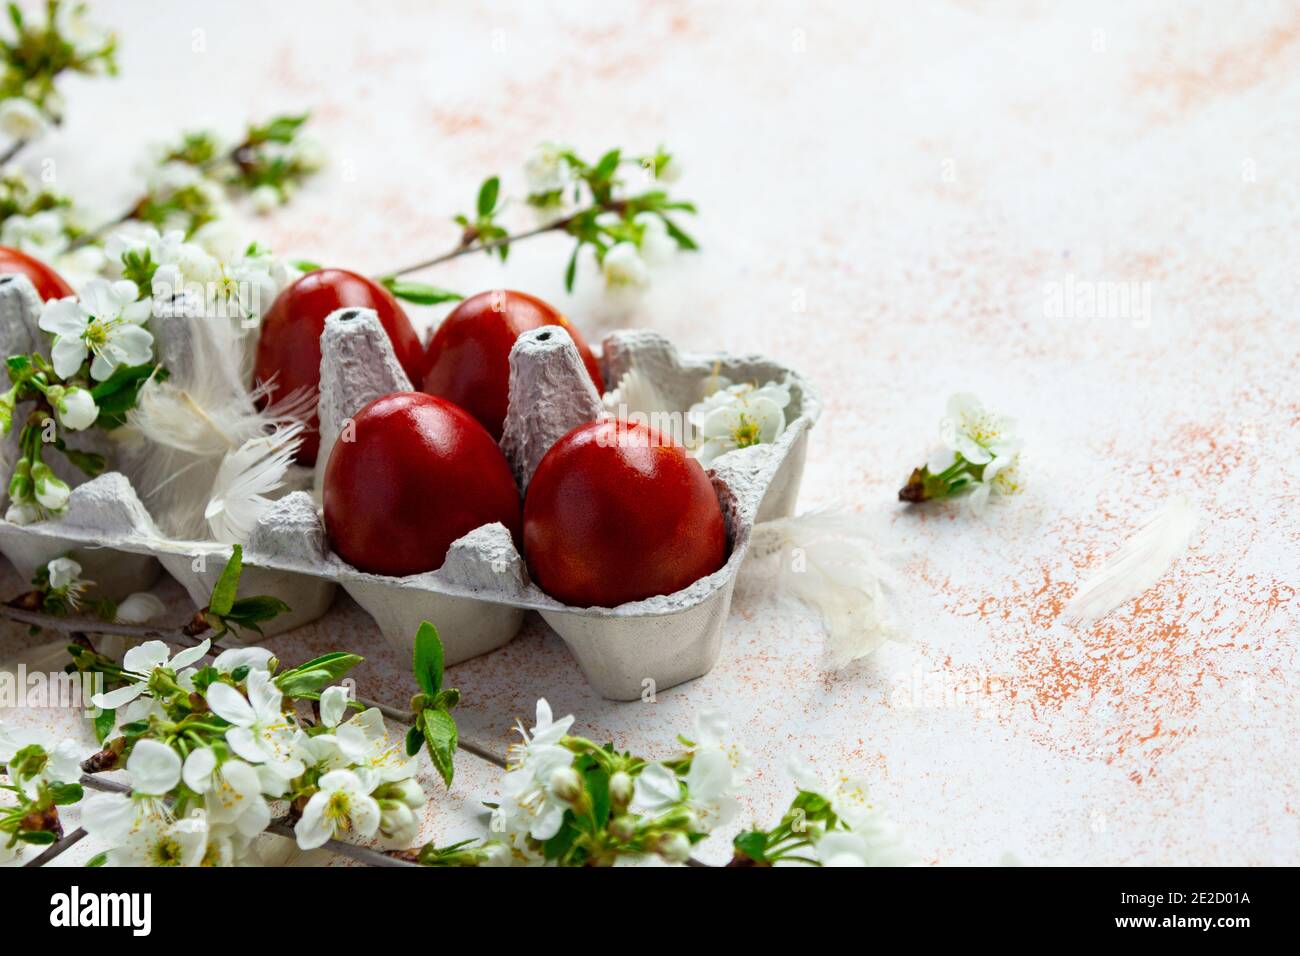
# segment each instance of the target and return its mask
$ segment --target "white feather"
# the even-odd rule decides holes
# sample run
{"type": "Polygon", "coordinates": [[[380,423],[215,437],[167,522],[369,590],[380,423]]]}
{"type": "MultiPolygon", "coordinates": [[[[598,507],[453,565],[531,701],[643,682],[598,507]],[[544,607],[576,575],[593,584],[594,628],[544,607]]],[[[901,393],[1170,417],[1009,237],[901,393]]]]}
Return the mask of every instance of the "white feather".
{"type": "Polygon", "coordinates": [[[777,587],[820,613],[827,632],[826,649],[832,665],[836,670],[875,651],[884,641],[899,636],[883,583],[883,571],[861,518],[839,509],[820,509],[797,516],[756,524],[751,547],[756,558],[788,550],[782,557],[777,587]]]}
{"type": "Polygon", "coordinates": [[[267,393],[267,385],[254,390],[245,387],[242,370],[246,345],[229,322],[204,322],[195,324],[195,359],[187,373],[162,382],[151,379],[139,392],[136,407],[127,415],[127,425],[113,434],[119,441],[121,465],[159,526],[170,535],[186,538],[205,537],[204,513],[217,472],[226,456],[252,440],[262,438],[280,428],[309,417],[312,396],[295,396],[271,408],[257,408],[267,393]]]}
{"type": "Polygon", "coordinates": [[[606,408],[611,414],[624,415],[639,413],[649,416],[659,413],[671,413],[675,411],[649,377],[634,367],[624,374],[614,389],[604,395],[602,400],[606,408]]]}
{"type": "Polygon", "coordinates": [[[283,486],[286,472],[302,441],[303,425],[294,424],[278,430],[274,435],[251,438],[238,449],[225,455],[218,469],[204,513],[212,538],[220,542],[246,544],[260,516],[273,503],[267,496],[283,486]]]}
{"type": "Polygon", "coordinates": [[[1125,542],[1121,548],[1096,572],[1084,581],[1062,613],[1062,620],[1068,623],[1082,623],[1100,618],[1147,590],[1163,576],[1176,558],[1186,550],[1197,527],[1199,516],[1195,507],[1183,496],[1172,500],[1125,542]]]}

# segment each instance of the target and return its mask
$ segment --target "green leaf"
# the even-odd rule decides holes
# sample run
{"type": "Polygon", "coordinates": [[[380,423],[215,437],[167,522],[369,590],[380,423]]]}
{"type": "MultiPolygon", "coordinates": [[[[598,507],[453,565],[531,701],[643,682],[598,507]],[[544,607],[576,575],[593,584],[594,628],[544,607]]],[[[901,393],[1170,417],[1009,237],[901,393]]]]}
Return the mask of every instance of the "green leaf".
{"type": "Polygon", "coordinates": [[[231,557],[225,566],[211,594],[209,602],[209,611],[223,617],[229,613],[234,605],[242,569],[242,545],[233,544],[231,557]]]}
{"type": "Polygon", "coordinates": [[[621,159],[621,150],[616,148],[603,155],[591,172],[590,179],[597,182],[602,182],[609,179],[616,170],[621,159]]]}
{"type": "Polygon", "coordinates": [[[299,129],[309,118],[309,112],[297,115],[288,115],[276,117],[263,126],[250,129],[248,136],[249,142],[254,144],[265,142],[290,143],[299,129]]]}
{"type": "Polygon", "coordinates": [[[543,855],[546,860],[556,860],[567,854],[580,834],[574,823],[572,811],[566,810],[560,830],[551,838],[543,844],[543,855]]]}
{"type": "Polygon", "coordinates": [[[584,771],[586,788],[592,799],[593,815],[597,826],[603,828],[606,824],[610,815],[611,802],[609,792],[609,773],[603,768],[598,765],[594,765],[584,771]]]}
{"type": "Polygon", "coordinates": [[[666,216],[660,215],[668,233],[677,243],[679,248],[688,251],[693,251],[698,249],[698,245],[693,238],[685,232],[666,216]]]}
{"type": "Polygon", "coordinates": [[[432,697],[438,694],[441,689],[444,671],[444,650],[436,628],[429,621],[422,621],[415,636],[413,654],[413,668],[416,681],[426,695],[432,697]]]}
{"type": "Polygon", "coordinates": [[[147,363],[136,366],[119,366],[109,378],[93,386],[90,391],[99,409],[96,426],[110,430],[125,423],[127,412],[134,408],[140,390],[151,376],[161,382],[167,379],[166,369],[147,363]]]}
{"type": "Polygon", "coordinates": [[[108,857],[107,850],[94,856],[87,861],[85,865],[88,868],[96,868],[104,866],[106,864],[108,857]]]}
{"type": "MultiPolygon", "coordinates": [[[[107,463],[103,455],[65,447],[58,448],[70,462],[88,476],[94,477],[103,472],[107,463]]],[[[62,439],[58,444],[62,445],[62,439]]]]}
{"type": "Polygon", "coordinates": [[[420,725],[431,761],[442,777],[446,786],[450,788],[454,774],[453,758],[457,747],[458,735],[456,724],[449,712],[439,709],[425,709],[420,716],[420,725]]]}
{"type": "Polygon", "coordinates": [[[480,219],[485,219],[490,217],[496,206],[500,184],[499,177],[493,176],[483,182],[477,197],[477,211],[480,219]]]}
{"type": "Polygon", "coordinates": [[[83,787],[78,783],[50,783],[49,790],[53,804],[62,806],[74,804],[80,801],[84,795],[83,787]]]}
{"type": "Polygon", "coordinates": [[[275,679],[275,683],[287,696],[299,696],[316,693],[325,687],[336,682],[352,668],[364,660],[361,656],[345,652],[334,652],[317,658],[304,664],[281,673],[275,679]]]}
{"type": "Polygon", "coordinates": [[[93,726],[97,741],[101,744],[103,744],[113,729],[116,719],[115,710],[109,709],[104,709],[94,716],[93,721],[93,726]]]}
{"type": "Polygon", "coordinates": [[[415,756],[423,746],[424,742],[424,738],[423,733],[419,730],[418,722],[412,725],[408,730],[405,740],[406,752],[408,756],[415,756]]]}
{"type": "Polygon", "coordinates": [[[564,277],[566,292],[572,292],[576,276],[576,272],[578,255],[582,247],[582,243],[580,240],[575,246],[567,265],[564,277]]]}
{"type": "Polygon", "coordinates": [[[34,831],[21,830],[16,833],[17,840],[34,845],[48,845],[55,842],[56,837],[53,832],[44,830],[34,831]]]}
{"type": "Polygon", "coordinates": [[[733,842],[733,846],[746,857],[756,862],[766,862],[767,834],[762,831],[748,831],[737,835],[733,842]]]}
{"type": "Polygon", "coordinates": [[[261,633],[260,623],[291,611],[290,607],[280,599],[269,596],[254,596],[236,600],[230,610],[222,617],[226,623],[261,633]]]}
{"type": "Polygon", "coordinates": [[[391,276],[383,279],[382,283],[396,298],[420,305],[432,305],[444,302],[461,300],[465,297],[457,292],[422,283],[402,281],[391,276]]]}
{"type": "Polygon", "coordinates": [[[309,260],[296,260],[291,263],[294,268],[305,273],[310,272],[318,271],[323,268],[320,264],[309,260]]]}

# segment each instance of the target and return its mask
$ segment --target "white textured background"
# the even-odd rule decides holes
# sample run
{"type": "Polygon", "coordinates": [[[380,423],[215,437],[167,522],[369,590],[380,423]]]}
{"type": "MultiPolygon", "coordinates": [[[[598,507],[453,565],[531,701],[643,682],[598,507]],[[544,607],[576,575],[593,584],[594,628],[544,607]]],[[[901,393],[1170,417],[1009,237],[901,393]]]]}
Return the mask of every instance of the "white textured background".
{"type": "MultiPolygon", "coordinates": [[[[828,403],[812,439],[802,504],[845,502],[869,517],[882,551],[904,581],[900,602],[911,639],[840,675],[825,669],[816,621],[774,602],[760,578],[738,590],[717,670],[648,704],[614,704],[593,696],[559,639],[535,622],[507,649],[454,669],[464,734],[505,748],[511,723],[544,694],[588,736],[662,756],[700,707],[725,708],[759,759],[746,816],[774,821],[790,790],[780,762],[787,750],[867,776],[927,861],[993,863],[1008,849],[1030,863],[1300,863],[1296,669],[1297,492],[1297,172],[1300,168],[1300,6],[1294,3],[446,3],[399,3],[99,3],[123,36],[121,79],[67,84],[68,125],[25,159],[55,158],[60,185],[110,211],[132,196],[142,144],[206,122],[235,133],[245,118],[310,107],[334,163],[289,207],[255,228],[276,251],[372,273],[423,258],[456,241],[450,215],[468,208],[481,178],[496,171],[518,195],[523,158],[540,139],[567,140],[589,153],[670,145],[686,167],[677,191],[701,204],[693,229],[704,250],[659,272],[651,293],[633,307],[606,304],[589,272],[572,298],[561,289],[567,241],[551,237],[516,247],[506,268],[476,256],[425,277],[466,292],[508,284],[557,302],[594,340],[613,327],[651,326],[689,348],[769,352],[813,377],[828,403]],[[1028,444],[1027,492],[976,520],[956,507],[905,511],[894,492],[931,442],[948,392],[967,389],[1019,420],[1028,444]],[[1055,619],[1081,579],[1172,493],[1188,494],[1204,512],[1192,550],[1141,600],[1086,629],[1068,630],[1055,619]],[[1069,275],[1077,282],[1141,281],[1152,294],[1152,314],[1051,317],[1044,296],[1069,275]]],[[[344,599],[326,621],[275,642],[285,660],[343,646],[367,654],[360,688],[400,705],[410,693],[401,656],[382,647],[365,617],[344,599]]],[[[463,756],[454,792],[431,806],[425,835],[442,839],[474,830],[478,801],[495,796],[494,773],[463,756]]],[[[70,716],[29,711],[6,718],[73,726],[70,716]]],[[[704,844],[705,859],[727,858],[727,837],[704,844]]]]}

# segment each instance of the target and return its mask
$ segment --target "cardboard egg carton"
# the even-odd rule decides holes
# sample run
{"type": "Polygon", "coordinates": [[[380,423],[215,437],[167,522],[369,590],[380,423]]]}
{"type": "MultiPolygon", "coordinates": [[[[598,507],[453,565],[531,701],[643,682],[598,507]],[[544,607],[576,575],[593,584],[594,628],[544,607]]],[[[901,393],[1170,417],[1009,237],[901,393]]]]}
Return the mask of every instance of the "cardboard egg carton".
{"type": "MultiPolygon", "coordinates": [[[[268,594],[282,599],[292,611],[265,624],[268,637],[324,616],[340,586],[370,615],[389,642],[408,651],[421,620],[438,626],[449,666],[506,645],[519,632],[526,611],[535,610],[565,641],[591,685],[605,697],[628,701],[702,675],[716,663],[733,590],[755,522],[791,514],[798,491],[810,428],[821,410],[816,392],[798,374],[764,357],[680,353],[652,331],[614,332],[603,341],[602,372],[612,385],[634,368],[655,386],[668,407],[683,413],[702,396],[706,380],[720,374],[735,382],[789,381],[791,396],[786,429],[778,441],[729,452],[717,459],[709,473],[726,521],[730,550],[724,567],[677,592],[608,608],[567,607],[534,585],[507,529],[498,523],[482,526],[454,542],[439,570],[403,577],[370,574],[348,565],[329,549],[317,498],[305,490],[288,491],[265,512],[245,546],[240,595],[268,594]]],[[[163,570],[183,586],[197,606],[204,606],[231,550],[227,544],[169,539],[156,525],[125,475],[112,471],[75,486],[64,516],[22,527],[0,520],[0,550],[26,578],[52,558],[71,553],[102,594],[115,598],[150,587],[163,570]]],[[[545,327],[522,334],[511,352],[510,405],[501,446],[522,490],[547,449],[570,429],[600,416],[604,411],[568,333],[561,327],[545,327]]],[[[340,309],[328,317],[321,341],[320,452],[314,478],[317,493],[329,452],[351,416],[377,396],[412,389],[373,310],[340,309]]],[[[0,346],[10,355],[36,346],[31,288],[7,297],[0,279],[0,346]]]]}

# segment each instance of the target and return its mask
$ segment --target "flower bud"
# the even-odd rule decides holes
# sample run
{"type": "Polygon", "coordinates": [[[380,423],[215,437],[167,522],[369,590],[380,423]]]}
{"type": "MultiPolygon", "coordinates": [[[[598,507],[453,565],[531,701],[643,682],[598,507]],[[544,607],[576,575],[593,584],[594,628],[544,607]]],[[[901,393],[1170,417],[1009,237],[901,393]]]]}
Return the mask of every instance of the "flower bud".
{"type": "Polygon", "coordinates": [[[423,806],[426,801],[426,795],[418,782],[413,776],[385,785],[375,792],[376,798],[397,801],[412,809],[417,809],[423,806]]]}
{"type": "Polygon", "coordinates": [[[129,624],[145,624],[161,615],[165,609],[161,601],[153,595],[148,593],[136,592],[131,594],[118,605],[115,618],[118,623],[129,624]]]}
{"type": "Polygon", "coordinates": [[[551,793],[559,800],[570,803],[574,803],[580,800],[583,794],[583,786],[582,781],[577,772],[571,767],[562,767],[555,770],[551,775],[548,782],[551,793]]]}
{"type": "Polygon", "coordinates": [[[419,820],[412,809],[404,803],[396,801],[386,801],[381,811],[379,830],[384,839],[401,848],[406,848],[415,842],[419,834],[419,820]]]}
{"type": "Polygon", "coordinates": [[[676,831],[661,834],[655,842],[655,851],[666,861],[672,863],[683,863],[689,858],[691,848],[690,841],[683,833],[676,831]]]}
{"type": "Polygon", "coordinates": [[[26,456],[16,462],[9,486],[9,496],[16,503],[30,503],[34,491],[34,487],[31,476],[31,462],[26,456]]]}
{"type": "Polygon", "coordinates": [[[623,842],[631,841],[634,837],[636,830],[636,821],[631,815],[622,815],[614,818],[609,824],[609,832],[616,839],[623,842]]]}
{"type": "Polygon", "coordinates": [[[27,525],[39,521],[41,517],[39,510],[33,505],[27,502],[15,502],[10,504],[5,514],[5,521],[15,525],[27,525]]]}
{"type": "Polygon", "coordinates": [[[58,513],[65,509],[71,490],[66,483],[56,477],[51,469],[43,462],[38,461],[31,466],[31,475],[34,485],[34,491],[37,502],[51,512],[58,513]]]}
{"type": "Polygon", "coordinates": [[[634,793],[634,782],[631,776],[624,771],[617,771],[611,776],[609,784],[609,792],[612,804],[620,808],[626,807],[631,801],[634,793]]]}
{"type": "Polygon", "coordinates": [[[57,411],[60,423],[70,430],[83,430],[93,425],[98,418],[99,409],[89,390],[73,386],[65,389],[57,401],[51,399],[57,411]]]}

